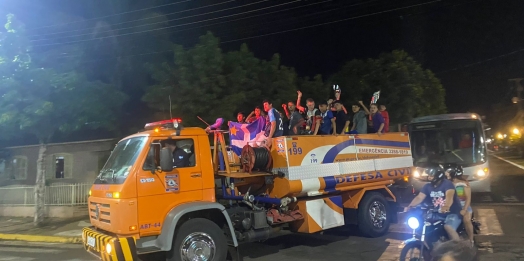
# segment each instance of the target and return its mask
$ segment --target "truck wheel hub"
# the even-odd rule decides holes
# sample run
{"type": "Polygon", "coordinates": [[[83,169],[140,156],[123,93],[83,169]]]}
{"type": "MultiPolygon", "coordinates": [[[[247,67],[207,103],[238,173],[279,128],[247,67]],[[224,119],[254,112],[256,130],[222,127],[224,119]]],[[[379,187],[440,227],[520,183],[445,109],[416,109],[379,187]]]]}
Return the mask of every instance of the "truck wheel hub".
{"type": "Polygon", "coordinates": [[[371,204],[370,210],[369,208],[369,213],[374,227],[378,228],[382,228],[386,219],[386,208],[381,202],[375,201],[371,204]]]}
{"type": "Polygon", "coordinates": [[[182,260],[187,261],[202,261],[213,260],[215,254],[216,248],[215,242],[213,240],[208,234],[200,232],[196,232],[189,235],[182,241],[181,249],[181,254],[182,260]]]}

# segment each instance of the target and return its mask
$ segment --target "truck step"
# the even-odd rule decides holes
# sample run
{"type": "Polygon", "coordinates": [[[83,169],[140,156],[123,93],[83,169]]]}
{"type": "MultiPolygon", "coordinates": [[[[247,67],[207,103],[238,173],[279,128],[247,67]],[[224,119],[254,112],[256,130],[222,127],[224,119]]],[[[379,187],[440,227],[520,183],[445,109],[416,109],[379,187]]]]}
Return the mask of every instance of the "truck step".
{"type": "Polygon", "coordinates": [[[158,248],[153,246],[151,247],[146,247],[137,249],[137,253],[140,254],[146,254],[153,253],[161,251],[160,248],[158,248]]]}

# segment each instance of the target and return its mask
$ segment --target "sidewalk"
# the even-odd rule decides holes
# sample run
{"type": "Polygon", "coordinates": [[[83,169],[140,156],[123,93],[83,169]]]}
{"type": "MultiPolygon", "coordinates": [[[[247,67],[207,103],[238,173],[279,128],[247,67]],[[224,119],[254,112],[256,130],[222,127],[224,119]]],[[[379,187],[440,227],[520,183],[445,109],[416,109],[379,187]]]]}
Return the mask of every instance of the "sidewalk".
{"type": "Polygon", "coordinates": [[[82,243],[82,231],[83,227],[90,226],[88,215],[83,217],[79,217],[67,219],[51,218],[46,219],[41,227],[35,227],[33,223],[33,218],[0,217],[0,240],[15,240],[37,242],[64,243],[82,243]]]}

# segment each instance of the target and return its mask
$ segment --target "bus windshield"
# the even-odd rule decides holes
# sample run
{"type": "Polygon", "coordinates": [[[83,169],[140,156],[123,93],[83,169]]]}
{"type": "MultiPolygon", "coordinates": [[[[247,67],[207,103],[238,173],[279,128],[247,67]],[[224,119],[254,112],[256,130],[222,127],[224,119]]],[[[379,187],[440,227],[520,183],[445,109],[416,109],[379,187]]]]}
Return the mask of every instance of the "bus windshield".
{"type": "Polygon", "coordinates": [[[148,137],[134,137],[122,141],[117,144],[106,163],[100,172],[96,180],[95,179],[95,184],[119,184],[123,183],[128,175],[131,168],[135,162],[139,154],[142,150],[146,143],[148,137]]]}
{"type": "Polygon", "coordinates": [[[484,136],[481,122],[478,120],[449,120],[447,121],[439,121],[411,124],[410,132],[412,151],[415,166],[422,167],[426,167],[433,164],[439,164],[454,163],[459,164],[465,167],[481,164],[487,162],[484,136]]]}

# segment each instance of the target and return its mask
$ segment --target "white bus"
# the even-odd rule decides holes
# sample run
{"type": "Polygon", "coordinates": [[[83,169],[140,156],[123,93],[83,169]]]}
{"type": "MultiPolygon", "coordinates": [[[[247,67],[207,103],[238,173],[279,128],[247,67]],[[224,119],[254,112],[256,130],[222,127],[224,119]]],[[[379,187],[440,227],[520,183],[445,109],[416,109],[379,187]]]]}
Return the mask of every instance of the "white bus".
{"type": "Polygon", "coordinates": [[[460,164],[464,170],[464,175],[468,177],[473,192],[491,192],[490,179],[491,174],[488,160],[486,138],[484,131],[484,125],[479,115],[471,113],[459,113],[455,114],[446,114],[420,117],[412,120],[408,127],[415,169],[413,173],[412,185],[419,191],[423,185],[427,183],[427,175],[424,171],[425,167],[432,165],[436,163],[441,164],[453,163],[460,164]]]}

